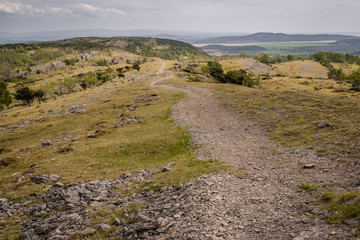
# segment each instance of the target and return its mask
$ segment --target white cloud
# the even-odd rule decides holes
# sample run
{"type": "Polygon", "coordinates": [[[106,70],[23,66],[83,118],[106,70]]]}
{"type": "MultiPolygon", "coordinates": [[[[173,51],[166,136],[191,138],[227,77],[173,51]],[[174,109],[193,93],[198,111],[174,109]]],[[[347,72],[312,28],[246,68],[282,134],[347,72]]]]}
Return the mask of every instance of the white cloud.
{"type": "Polygon", "coordinates": [[[45,12],[45,10],[43,9],[39,9],[35,8],[30,5],[26,4],[23,4],[19,2],[15,2],[3,1],[0,0],[0,13],[2,13],[10,15],[29,15],[44,14],[45,12]]]}
{"type": "Polygon", "coordinates": [[[106,8],[98,7],[88,4],[83,3],[75,5],[71,5],[60,7],[47,6],[43,8],[36,8],[30,5],[19,2],[11,2],[3,0],[0,0],[0,14],[11,15],[44,16],[58,16],[62,17],[67,16],[74,16],[78,15],[88,17],[109,17],[124,16],[127,14],[123,11],[119,10],[115,8],[106,8]]]}
{"type": "Polygon", "coordinates": [[[104,8],[98,7],[91,5],[83,3],[81,4],[75,5],[73,8],[73,12],[79,14],[86,16],[92,17],[93,16],[97,17],[112,16],[124,16],[126,15],[125,12],[114,8],[104,8]]]}

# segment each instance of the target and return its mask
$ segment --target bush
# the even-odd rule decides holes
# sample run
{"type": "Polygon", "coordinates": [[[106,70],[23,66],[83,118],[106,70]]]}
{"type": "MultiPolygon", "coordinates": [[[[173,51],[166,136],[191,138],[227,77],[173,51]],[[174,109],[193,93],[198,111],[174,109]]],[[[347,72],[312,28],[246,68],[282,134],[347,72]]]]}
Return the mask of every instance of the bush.
{"type": "Polygon", "coordinates": [[[224,72],[222,68],[222,66],[219,62],[215,61],[208,61],[207,64],[207,70],[209,74],[217,80],[221,82],[226,82],[224,76],[224,72]]]}
{"type": "Polygon", "coordinates": [[[109,62],[105,59],[101,59],[96,61],[95,62],[97,66],[108,66],[109,62]]]}
{"type": "Polygon", "coordinates": [[[352,84],[352,88],[351,89],[356,91],[360,91],[360,70],[359,70],[357,71],[356,71],[349,75],[347,78],[351,83],[352,84]]]}
{"type": "Polygon", "coordinates": [[[70,65],[74,66],[76,62],[79,62],[79,59],[75,58],[71,58],[73,59],[66,59],[63,61],[66,65],[70,65]]]}
{"type": "Polygon", "coordinates": [[[3,110],[3,105],[4,105],[8,108],[12,101],[10,93],[7,89],[7,83],[3,82],[5,81],[0,81],[0,110],[3,110]]]}
{"type": "Polygon", "coordinates": [[[337,69],[336,69],[332,67],[331,67],[328,73],[328,77],[329,79],[333,79],[337,81],[343,80],[345,77],[345,75],[341,68],[337,69]]]}

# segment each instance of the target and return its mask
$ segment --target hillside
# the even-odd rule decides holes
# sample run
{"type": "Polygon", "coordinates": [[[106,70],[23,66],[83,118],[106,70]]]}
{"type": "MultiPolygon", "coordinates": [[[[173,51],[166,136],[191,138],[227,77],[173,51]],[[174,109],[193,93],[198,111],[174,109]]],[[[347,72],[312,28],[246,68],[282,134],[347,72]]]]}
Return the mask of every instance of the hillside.
{"type": "Polygon", "coordinates": [[[334,41],[348,39],[359,39],[359,37],[344,35],[319,34],[314,35],[296,34],[291,34],[277,33],[256,33],[251,35],[241,36],[225,36],[221,37],[209,38],[199,41],[194,42],[197,44],[213,44],[220,43],[224,44],[235,43],[263,43],[286,42],[306,42],[311,41],[309,42],[318,41],[334,41]]]}
{"type": "Polygon", "coordinates": [[[345,55],[320,53],[321,57],[344,57],[344,62],[321,64],[312,60],[287,60],[282,62],[265,64],[254,58],[241,56],[210,58],[200,50],[185,43],[163,39],[122,37],[118,38],[80,38],[30,44],[2,46],[0,62],[3,70],[0,82],[0,99],[4,100],[6,87],[13,101],[1,104],[0,145],[0,239],[187,239],[330,239],[334,240],[355,239],[359,232],[360,189],[358,180],[359,166],[360,91],[356,88],[359,64],[345,62],[345,55]],[[344,70],[347,76],[339,81],[327,78],[331,67],[344,70]],[[24,88],[33,99],[23,98],[24,88]]]}

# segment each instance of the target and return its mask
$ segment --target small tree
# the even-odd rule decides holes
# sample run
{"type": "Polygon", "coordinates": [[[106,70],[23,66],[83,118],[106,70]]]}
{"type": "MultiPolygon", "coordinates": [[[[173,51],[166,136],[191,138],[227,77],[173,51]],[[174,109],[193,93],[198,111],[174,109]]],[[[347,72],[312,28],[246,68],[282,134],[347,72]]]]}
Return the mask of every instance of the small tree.
{"type": "Polygon", "coordinates": [[[31,106],[31,104],[33,101],[35,97],[34,91],[30,89],[28,88],[30,87],[22,87],[18,89],[17,88],[15,95],[15,99],[25,101],[27,102],[28,106],[31,106]]]}
{"type": "Polygon", "coordinates": [[[7,83],[3,82],[5,81],[0,81],[0,110],[3,110],[3,105],[5,105],[8,109],[12,101],[10,93],[7,89],[7,83]]]}
{"type": "Polygon", "coordinates": [[[34,97],[37,98],[37,99],[39,103],[40,104],[41,104],[41,100],[42,100],[45,94],[46,93],[42,90],[38,90],[34,92],[34,97]]]}

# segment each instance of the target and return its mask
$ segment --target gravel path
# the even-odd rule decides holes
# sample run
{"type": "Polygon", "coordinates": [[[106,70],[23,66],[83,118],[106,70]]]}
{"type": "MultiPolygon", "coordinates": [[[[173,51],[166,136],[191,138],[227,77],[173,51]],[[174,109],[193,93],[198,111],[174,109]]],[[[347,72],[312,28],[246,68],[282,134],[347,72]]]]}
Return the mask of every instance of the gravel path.
{"type": "MultiPolygon", "coordinates": [[[[333,189],[342,190],[359,190],[358,173],[352,166],[318,157],[310,150],[300,149],[293,151],[281,147],[269,139],[266,131],[258,123],[248,120],[245,116],[226,110],[220,101],[216,99],[208,89],[194,87],[190,85],[177,87],[161,84],[161,81],[171,76],[164,73],[164,77],[152,84],[185,92],[187,97],[182,101],[173,106],[172,116],[180,126],[190,128],[193,144],[201,147],[197,152],[199,159],[216,159],[231,165],[241,166],[247,175],[241,179],[231,176],[218,174],[219,181],[214,181],[209,187],[209,191],[216,189],[218,198],[228,200],[218,202],[212,213],[206,213],[206,218],[218,217],[228,223],[219,227],[233,234],[225,235],[208,235],[222,239],[265,239],[303,239],[351,239],[352,231],[345,227],[340,228],[325,224],[324,219],[328,213],[322,210],[318,202],[314,201],[314,196],[297,188],[302,183],[315,183],[319,185],[332,185],[333,189]],[[223,206],[231,208],[231,212],[224,211],[223,206]]],[[[215,224],[205,221],[202,228],[196,225],[199,234],[191,235],[191,239],[201,239],[209,232],[207,224],[215,224]]],[[[212,206],[214,202],[208,201],[205,205],[212,206]]],[[[202,216],[200,208],[198,217],[202,216]]],[[[210,175],[212,180],[215,175],[210,175]]]]}

